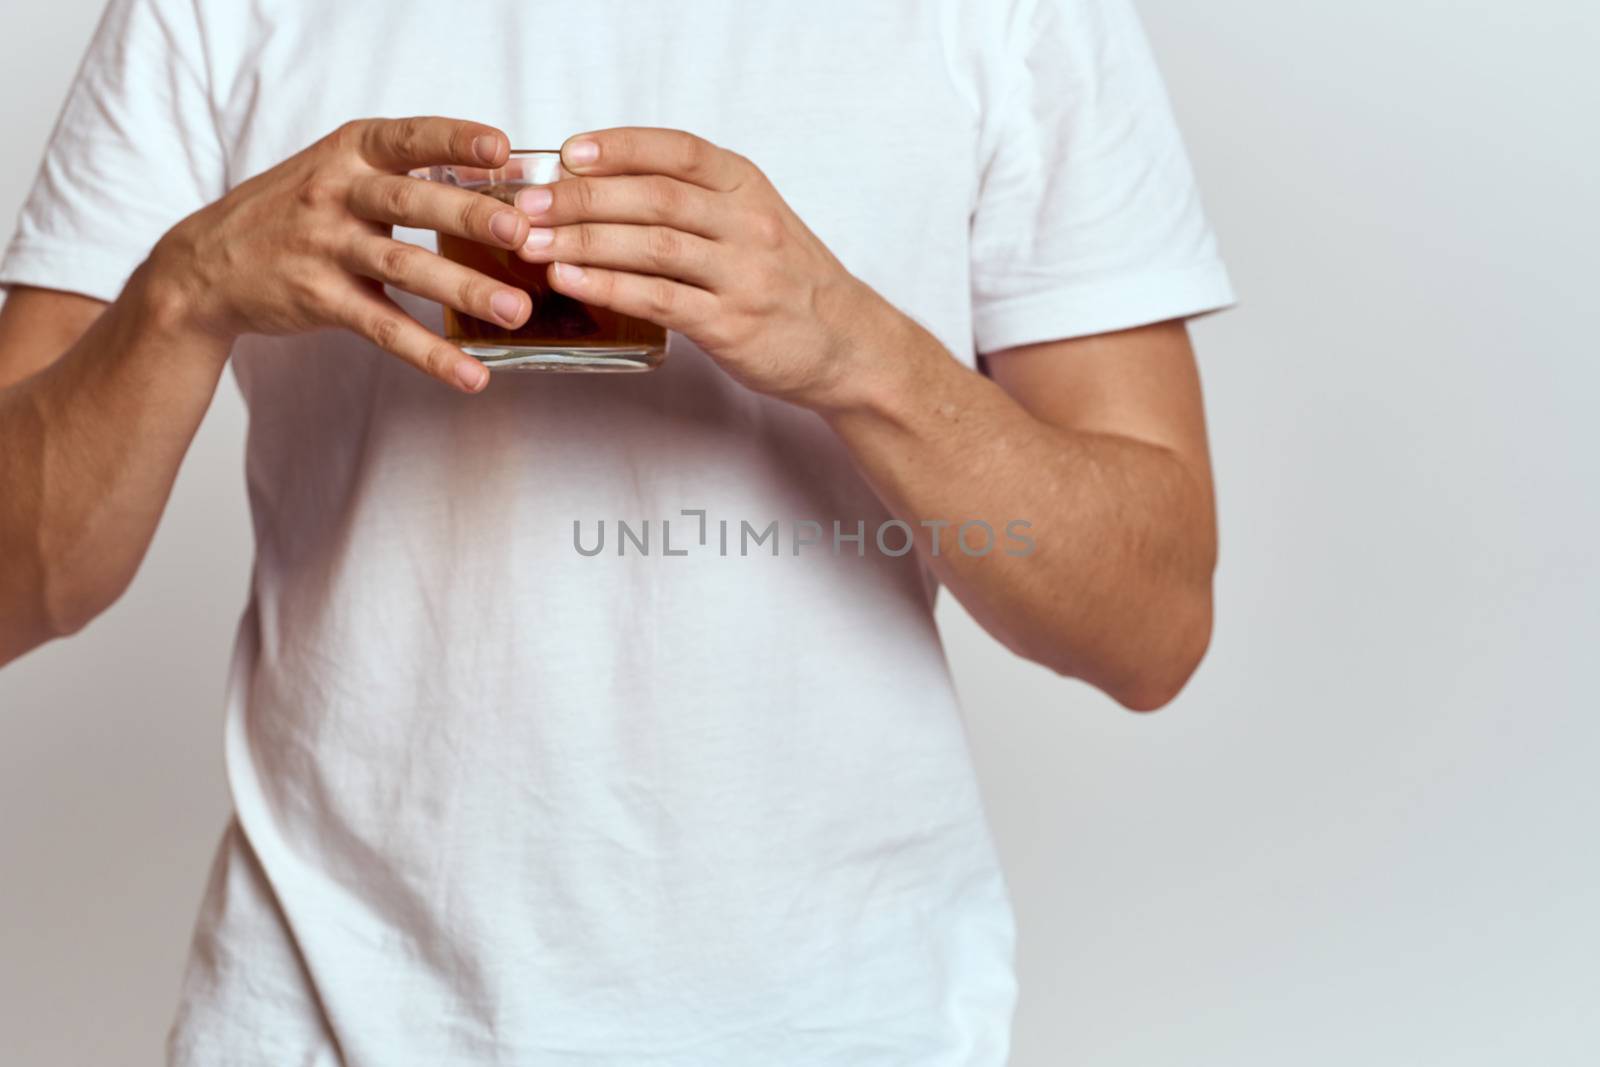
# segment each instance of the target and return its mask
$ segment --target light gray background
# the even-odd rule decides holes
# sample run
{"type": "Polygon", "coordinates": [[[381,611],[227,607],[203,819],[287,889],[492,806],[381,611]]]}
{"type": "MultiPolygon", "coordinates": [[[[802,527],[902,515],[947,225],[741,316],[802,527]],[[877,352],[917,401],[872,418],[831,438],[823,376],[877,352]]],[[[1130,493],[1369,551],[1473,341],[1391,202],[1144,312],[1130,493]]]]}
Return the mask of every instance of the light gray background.
{"type": "MultiPolygon", "coordinates": [[[[1600,1061],[1600,846],[1600,715],[1589,664],[1600,630],[1600,439],[1592,414],[1600,383],[1592,314],[1600,234],[1595,188],[1600,10],[1589,0],[1422,2],[1418,0],[1143,0],[1219,231],[1244,298],[1243,309],[1198,325],[1221,487],[1224,542],[1218,639],[1193,687],[1167,712],[1140,718],[1004,653],[949,603],[942,617],[1022,926],[1017,1066],[1594,1064],[1600,1061]]],[[[197,439],[149,558],[127,597],[80,636],[33,653],[0,674],[0,1059],[20,1067],[157,1062],[212,846],[224,820],[218,697],[250,559],[241,475],[242,408],[229,378],[197,439]]],[[[58,0],[0,8],[1,216],[8,230],[100,1],[58,0]]]]}

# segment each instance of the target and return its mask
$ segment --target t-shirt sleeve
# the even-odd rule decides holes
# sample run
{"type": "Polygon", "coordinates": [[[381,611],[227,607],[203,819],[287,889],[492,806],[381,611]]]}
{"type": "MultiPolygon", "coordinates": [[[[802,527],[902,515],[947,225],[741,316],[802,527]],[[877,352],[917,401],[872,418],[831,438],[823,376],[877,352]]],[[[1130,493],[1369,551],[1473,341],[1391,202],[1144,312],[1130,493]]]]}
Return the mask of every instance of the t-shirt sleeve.
{"type": "Polygon", "coordinates": [[[1017,18],[994,109],[981,120],[979,189],[972,221],[972,273],[975,345],[981,354],[1014,346],[1101,333],[1216,311],[1233,303],[1233,291],[1199,198],[1191,166],[1148,41],[1129,0],[1036,0],[1017,18]]]}
{"type": "Polygon", "coordinates": [[[193,0],[112,0],[101,20],[71,88],[0,266],[0,285],[28,285],[67,290],[111,301],[163,233],[183,217],[221,195],[226,185],[224,160],[213,112],[193,0]]]}

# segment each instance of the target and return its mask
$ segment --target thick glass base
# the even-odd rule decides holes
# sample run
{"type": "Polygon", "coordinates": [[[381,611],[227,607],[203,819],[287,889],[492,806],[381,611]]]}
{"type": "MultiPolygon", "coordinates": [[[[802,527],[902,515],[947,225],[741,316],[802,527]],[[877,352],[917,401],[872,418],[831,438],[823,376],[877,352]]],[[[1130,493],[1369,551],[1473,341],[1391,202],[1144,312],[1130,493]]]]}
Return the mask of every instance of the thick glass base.
{"type": "Polygon", "coordinates": [[[656,346],[627,346],[596,348],[494,344],[481,341],[466,341],[461,344],[462,350],[493,370],[600,373],[651,371],[663,361],[664,349],[656,346]]]}

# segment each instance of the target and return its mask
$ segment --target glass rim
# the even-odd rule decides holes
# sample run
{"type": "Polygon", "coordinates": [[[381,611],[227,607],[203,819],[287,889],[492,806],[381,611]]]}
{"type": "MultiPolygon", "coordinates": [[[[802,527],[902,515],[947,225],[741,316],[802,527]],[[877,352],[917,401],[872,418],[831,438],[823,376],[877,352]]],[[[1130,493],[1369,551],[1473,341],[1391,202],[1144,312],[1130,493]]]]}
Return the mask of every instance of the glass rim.
{"type": "Polygon", "coordinates": [[[505,161],[496,166],[485,165],[433,164],[414,168],[406,172],[410,177],[426,181],[440,181],[467,188],[509,179],[524,184],[551,184],[565,176],[572,176],[562,161],[559,149],[523,149],[513,148],[505,161]],[[553,176],[543,180],[526,177],[530,170],[535,173],[553,172],[553,176]],[[509,176],[521,171],[526,176],[519,180],[509,176]]]}

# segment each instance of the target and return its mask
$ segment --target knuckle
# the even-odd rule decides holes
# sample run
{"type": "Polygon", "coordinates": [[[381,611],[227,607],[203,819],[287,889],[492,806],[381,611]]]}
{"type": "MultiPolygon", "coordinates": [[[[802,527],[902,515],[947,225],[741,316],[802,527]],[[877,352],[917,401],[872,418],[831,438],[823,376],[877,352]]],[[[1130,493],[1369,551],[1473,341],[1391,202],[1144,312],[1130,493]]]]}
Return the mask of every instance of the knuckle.
{"type": "Polygon", "coordinates": [[[318,282],[307,283],[303,291],[303,307],[306,312],[318,321],[329,323],[338,323],[340,316],[340,301],[337,295],[339,288],[336,279],[328,278],[318,282]]]}
{"type": "Polygon", "coordinates": [[[398,218],[409,217],[415,201],[416,187],[411,179],[397,179],[387,184],[384,195],[384,206],[391,215],[398,218]]]}
{"type": "Polygon", "coordinates": [[[737,345],[737,334],[723,320],[714,318],[698,327],[696,337],[708,351],[724,351],[737,345]]]}
{"type": "Polygon", "coordinates": [[[456,306],[460,309],[485,319],[490,319],[494,317],[490,308],[491,293],[488,287],[480,283],[476,278],[469,276],[459,280],[456,285],[456,306]]]}
{"type": "Polygon", "coordinates": [[[677,232],[669,228],[657,226],[647,229],[646,250],[648,260],[653,266],[662,267],[674,264],[680,259],[683,250],[682,241],[677,232]]]}
{"type": "Polygon", "coordinates": [[[710,146],[705,140],[691,135],[684,135],[681,148],[684,172],[695,177],[703,176],[709,166],[710,146]]]}
{"type": "Polygon", "coordinates": [[[762,210],[755,213],[750,220],[751,233],[762,247],[775,248],[782,244],[784,236],[784,227],[782,221],[774,210],[762,210]]]}
{"type": "Polygon", "coordinates": [[[287,276],[290,299],[294,306],[319,315],[323,315],[331,312],[330,286],[326,285],[326,279],[309,270],[297,270],[287,276]]]}
{"type": "Polygon", "coordinates": [[[668,318],[676,308],[678,302],[675,287],[669,282],[663,279],[657,279],[650,284],[646,295],[647,305],[655,318],[668,318]]]}
{"type": "Polygon", "coordinates": [[[287,253],[306,257],[313,260],[337,254],[342,250],[339,242],[331,236],[329,226],[317,224],[295,226],[282,236],[279,248],[287,253]]]}
{"type": "Polygon", "coordinates": [[[337,202],[341,194],[338,184],[322,173],[314,171],[299,182],[295,190],[295,199],[303,206],[314,209],[321,209],[337,202]]]}
{"type": "Polygon", "coordinates": [[[759,336],[760,320],[744,314],[735,313],[725,316],[719,327],[722,343],[729,347],[739,346],[753,341],[759,336]]]}
{"type": "Polygon", "coordinates": [[[395,316],[380,313],[374,316],[367,324],[368,335],[374,344],[385,349],[392,350],[398,342],[401,332],[401,323],[395,316]]]}
{"type": "Polygon", "coordinates": [[[366,120],[355,119],[344,122],[329,133],[325,139],[325,143],[336,150],[345,151],[351,150],[359,145],[367,127],[366,120]]]}
{"type": "Polygon", "coordinates": [[[409,277],[415,269],[418,251],[414,246],[396,242],[387,246],[379,257],[378,270],[386,281],[397,282],[409,277]]]}
{"type": "Polygon", "coordinates": [[[436,343],[429,346],[426,352],[422,355],[421,366],[426,372],[434,376],[442,378],[446,377],[455,360],[455,350],[443,343],[436,343]]]}
{"type": "Polygon", "coordinates": [[[597,200],[596,189],[593,182],[583,179],[579,179],[574,182],[571,190],[573,204],[581,214],[592,214],[596,206],[597,200]]]}
{"type": "Polygon", "coordinates": [[[679,185],[670,179],[663,176],[656,176],[647,180],[644,191],[647,206],[655,217],[664,219],[674,217],[681,204],[682,196],[679,185]]]}
{"type": "Polygon", "coordinates": [[[753,265],[740,275],[749,283],[741,287],[742,299],[754,304],[764,304],[776,294],[785,290],[780,277],[780,272],[765,263],[753,265]]]}
{"type": "Polygon", "coordinates": [[[743,155],[735,153],[734,158],[736,165],[735,169],[739,172],[740,176],[736,184],[740,187],[752,187],[771,190],[771,184],[765,173],[757,163],[743,155]]]}
{"type": "Polygon", "coordinates": [[[475,197],[470,200],[464,197],[456,212],[456,224],[459,232],[465,235],[488,233],[487,220],[488,214],[484,209],[488,205],[481,205],[473,201],[487,198],[475,197]]]}
{"type": "Polygon", "coordinates": [[[416,117],[407,117],[392,123],[390,127],[391,145],[401,157],[409,158],[416,152],[423,134],[423,121],[416,117]]]}
{"type": "Polygon", "coordinates": [[[593,224],[583,223],[572,228],[572,245],[579,254],[586,257],[593,255],[598,245],[598,230],[593,224]]]}

